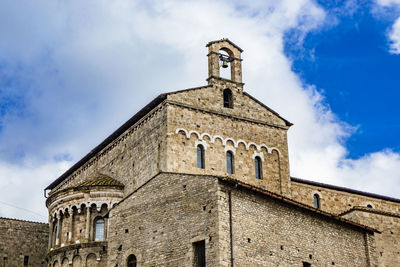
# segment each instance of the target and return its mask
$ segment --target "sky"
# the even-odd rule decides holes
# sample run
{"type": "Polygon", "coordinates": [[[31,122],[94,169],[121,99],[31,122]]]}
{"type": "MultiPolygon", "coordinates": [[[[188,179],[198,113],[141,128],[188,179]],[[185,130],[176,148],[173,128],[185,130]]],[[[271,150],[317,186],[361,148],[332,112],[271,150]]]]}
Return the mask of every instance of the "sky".
{"type": "Polygon", "coordinates": [[[242,0],[184,1],[160,0],[139,1],[117,0],[62,1],[58,0],[22,1],[2,0],[0,4],[0,216],[46,222],[47,218],[43,189],[160,93],[205,85],[207,76],[206,42],[227,37],[242,48],[244,89],[294,124],[288,132],[291,176],[302,178],[400,198],[400,143],[397,138],[400,132],[400,108],[397,104],[400,60],[400,0],[345,0],[341,1],[323,0],[262,0],[246,1],[242,0]]]}

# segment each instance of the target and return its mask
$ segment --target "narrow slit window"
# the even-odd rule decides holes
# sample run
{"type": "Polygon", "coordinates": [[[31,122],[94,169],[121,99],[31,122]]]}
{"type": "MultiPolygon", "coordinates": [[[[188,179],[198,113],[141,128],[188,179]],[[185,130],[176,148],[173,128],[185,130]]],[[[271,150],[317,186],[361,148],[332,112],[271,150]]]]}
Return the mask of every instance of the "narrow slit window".
{"type": "Polygon", "coordinates": [[[318,194],[314,194],[314,208],[319,209],[320,209],[320,198],[318,194]]]}
{"type": "Polygon", "coordinates": [[[205,164],[204,149],[203,145],[198,145],[197,148],[197,168],[205,169],[203,168],[205,168],[205,164]]]}
{"type": "Polygon", "coordinates": [[[95,241],[104,241],[104,228],[105,224],[104,219],[100,218],[101,219],[97,219],[95,223],[95,241]]]}
{"type": "Polygon", "coordinates": [[[233,106],[232,91],[229,89],[225,89],[223,92],[223,101],[224,107],[229,108],[233,108],[233,106]]]}
{"type": "Polygon", "coordinates": [[[255,173],[256,179],[262,179],[262,161],[260,157],[258,156],[256,156],[255,159],[255,173]]]}
{"type": "Polygon", "coordinates": [[[194,257],[194,267],[206,267],[206,257],[205,244],[205,240],[204,240],[197,242],[193,243],[194,257]]]}
{"type": "Polygon", "coordinates": [[[29,264],[29,256],[24,256],[24,266],[28,266],[29,264]]]}
{"type": "Polygon", "coordinates": [[[227,151],[226,155],[227,165],[227,173],[230,174],[234,174],[234,156],[232,152],[231,151],[227,151]]]}

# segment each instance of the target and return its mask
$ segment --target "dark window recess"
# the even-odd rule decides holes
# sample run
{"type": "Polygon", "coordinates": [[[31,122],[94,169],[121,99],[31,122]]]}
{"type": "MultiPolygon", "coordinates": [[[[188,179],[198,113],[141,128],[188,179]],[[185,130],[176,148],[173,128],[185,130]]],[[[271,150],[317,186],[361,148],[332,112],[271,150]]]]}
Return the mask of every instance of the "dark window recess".
{"type": "Polygon", "coordinates": [[[200,241],[193,243],[194,257],[194,267],[205,267],[206,265],[206,260],[205,255],[206,257],[205,246],[205,240],[201,240],[203,241],[200,241]]]}
{"type": "Polygon", "coordinates": [[[202,145],[198,145],[197,148],[197,168],[199,168],[204,169],[205,167],[204,151],[204,147],[202,145]]]}
{"type": "Polygon", "coordinates": [[[314,208],[319,209],[320,209],[320,198],[318,194],[314,194],[314,208]]]}
{"type": "Polygon", "coordinates": [[[29,264],[29,256],[24,256],[24,266],[28,266],[29,264]]]}
{"type": "Polygon", "coordinates": [[[256,179],[262,179],[262,161],[260,157],[258,156],[256,156],[255,159],[255,171],[256,179]]]}
{"type": "Polygon", "coordinates": [[[303,267],[311,267],[311,263],[305,262],[303,262],[303,267]]]}
{"type": "Polygon", "coordinates": [[[227,151],[226,155],[227,165],[227,173],[229,174],[233,174],[234,172],[234,157],[232,152],[231,151],[227,151]]]}
{"type": "Polygon", "coordinates": [[[127,267],[136,267],[137,265],[137,259],[135,255],[132,254],[128,256],[127,263],[127,267]]]}
{"type": "Polygon", "coordinates": [[[223,92],[223,101],[224,107],[229,108],[233,108],[233,106],[232,93],[230,89],[225,89],[223,92]]]}

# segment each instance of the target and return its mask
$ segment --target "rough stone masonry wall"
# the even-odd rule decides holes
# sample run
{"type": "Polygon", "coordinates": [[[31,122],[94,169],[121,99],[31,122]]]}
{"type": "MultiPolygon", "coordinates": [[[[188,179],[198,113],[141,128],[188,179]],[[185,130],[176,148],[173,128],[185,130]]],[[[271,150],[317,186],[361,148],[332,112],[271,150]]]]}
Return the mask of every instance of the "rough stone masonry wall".
{"type": "MultiPolygon", "coordinates": [[[[320,196],[320,205],[322,210],[332,213],[339,214],[355,206],[362,206],[366,207],[369,203],[374,209],[400,214],[400,203],[385,200],[347,192],[327,188],[295,182],[291,181],[292,198],[297,201],[312,206],[314,205],[313,195],[316,193],[320,196]]],[[[371,225],[371,227],[378,227],[375,225],[371,225]]]]}
{"type": "Polygon", "coordinates": [[[47,251],[48,241],[48,224],[40,223],[4,218],[0,218],[0,266],[5,266],[9,267],[18,266],[24,266],[24,256],[29,256],[29,266],[33,266],[37,267],[42,266],[46,266],[45,257],[47,251]]]}
{"type": "Polygon", "coordinates": [[[137,258],[139,266],[193,266],[193,242],[205,240],[206,244],[206,254],[207,266],[218,266],[218,240],[217,197],[217,180],[211,177],[205,176],[184,175],[167,173],[163,173],[158,175],[145,185],[111,210],[109,222],[110,222],[108,245],[109,249],[109,259],[108,266],[126,266],[126,260],[130,254],[134,254],[137,258]]]}
{"type": "Polygon", "coordinates": [[[354,210],[344,215],[343,217],[365,225],[372,225],[382,233],[378,234],[375,234],[376,246],[377,253],[378,257],[378,265],[383,267],[386,266],[398,266],[400,259],[399,242],[400,244],[400,215],[382,213],[378,211],[366,208],[357,208],[357,206],[354,210]]]}
{"type": "Polygon", "coordinates": [[[196,110],[176,105],[168,105],[168,170],[175,172],[216,175],[224,176],[228,175],[226,164],[226,151],[231,150],[234,154],[234,163],[235,171],[232,176],[239,180],[262,187],[273,192],[287,194],[289,190],[289,178],[286,130],[266,125],[243,120],[235,119],[231,117],[196,110]],[[205,169],[197,168],[197,144],[202,144],[205,149],[205,169]],[[255,166],[254,157],[259,155],[262,160],[262,179],[255,179],[255,166]],[[177,129],[185,129],[178,132],[177,129]]]}
{"type": "Polygon", "coordinates": [[[184,91],[178,92],[168,95],[168,100],[193,106],[203,109],[209,110],[220,113],[228,114],[233,116],[246,118],[271,124],[286,127],[284,120],[244,94],[241,87],[236,88],[232,88],[232,84],[228,81],[218,81],[213,86],[201,87],[197,89],[191,89],[184,91]],[[233,108],[227,108],[223,106],[223,90],[227,88],[231,89],[233,100],[233,108]]]}
{"type": "Polygon", "coordinates": [[[76,185],[99,172],[106,174],[116,179],[125,185],[125,195],[133,191],[133,189],[143,184],[150,177],[156,174],[160,168],[166,167],[164,161],[165,157],[166,113],[163,105],[161,104],[148,114],[144,116],[144,118],[129,129],[80,168],[67,178],[65,183],[53,190],[54,192],[69,186],[76,185]]]}
{"type": "Polygon", "coordinates": [[[376,266],[376,253],[374,247],[373,236],[353,227],[327,219],[320,215],[294,207],[242,189],[234,189],[222,184],[219,202],[220,225],[226,223],[225,227],[220,228],[220,241],[223,251],[221,266],[230,266],[229,237],[229,211],[229,195],[227,191],[231,190],[232,208],[233,250],[235,266],[272,266],[303,267],[303,262],[307,262],[314,266],[376,266]],[[367,251],[370,256],[367,258],[367,251]]]}

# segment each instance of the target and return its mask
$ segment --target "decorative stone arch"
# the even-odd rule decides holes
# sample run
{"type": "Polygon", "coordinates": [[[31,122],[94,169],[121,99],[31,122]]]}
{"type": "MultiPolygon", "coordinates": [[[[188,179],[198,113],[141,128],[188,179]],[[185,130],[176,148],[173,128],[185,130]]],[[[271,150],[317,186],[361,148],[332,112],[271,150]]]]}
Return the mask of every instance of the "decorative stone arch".
{"type": "Polygon", "coordinates": [[[270,148],[270,153],[271,155],[273,151],[276,151],[277,152],[279,157],[281,157],[281,153],[279,149],[275,147],[271,147],[273,148],[270,148]]]}
{"type": "Polygon", "coordinates": [[[313,197],[316,193],[320,198],[321,199],[322,199],[322,195],[320,191],[314,190],[311,192],[311,196],[313,197]]]}
{"type": "Polygon", "coordinates": [[[91,206],[87,204],[89,203],[83,202],[82,202],[78,205],[80,206],[80,210],[83,211],[88,207],[89,207],[91,206]]]}
{"type": "Polygon", "coordinates": [[[212,141],[212,136],[210,134],[206,133],[202,133],[200,137],[202,141],[203,139],[204,141],[204,137],[207,136],[208,137],[210,142],[212,141]]]}
{"type": "Polygon", "coordinates": [[[243,140],[241,139],[237,141],[236,144],[236,148],[239,148],[239,145],[242,144],[243,144],[244,147],[247,151],[247,143],[243,140]]]}
{"type": "Polygon", "coordinates": [[[75,255],[72,260],[72,267],[81,267],[83,265],[82,262],[82,257],[79,255],[75,255]]]}
{"type": "Polygon", "coordinates": [[[183,128],[178,128],[175,132],[176,134],[180,134],[178,133],[183,132],[188,140],[190,137],[188,131],[183,128]]]}
{"type": "Polygon", "coordinates": [[[90,253],[85,257],[86,267],[96,267],[97,265],[97,263],[100,259],[96,254],[92,252],[93,253],[90,253]]]}
{"type": "Polygon", "coordinates": [[[70,206],[67,206],[63,208],[63,214],[66,215],[66,214],[70,215],[70,206]]]}
{"type": "Polygon", "coordinates": [[[269,147],[263,143],[264,144],[261,144],[260,143],[259,148],[261,152],[264,147],[266,151],[266,152],[270,154],[271,152],[269,147]]]}
{"type": "Polygon", "coordinates": [[[233,138],[228,138],[230,137],[226,138],[223,142],[223,145],[226,146],[228,141],[231,141],[232,142],[234,147],[236,148],[237,147],[236,142],[233,138]]]}
{"type": "Polygon", "coordinates": [[[252,148],[252,146],[258,151],[260,151],[259,147],[258,146],[258,145],[253,142],[249,142],[251,143],[248,143],[246,149],[249,150],[251,146],[252,148]]]}
{"type": "Polygon", "coordinates": [[[234,156],[236,156],[236,148],[232,146],[226,145],[224,150],[225,154],[229,151],[231,151],[234,156]]]}
{"type": "Polygon", "coordinates": [[[188,136],[189,134],[189,139],[193,133],[194,134],[196,135],[199,140],[201,135],[198,133],[198,132],[194,130],[190,130],[188,136]]]}
{"type": "Polygon", "coordinates": [[[59,208],[57,212],[57,216],[58,214],[57,218],[60,218],[64,215],[63,208],[59,208]]]}
{"type": "Polygon", "coordinates": [[[52,265],[52,267],[60,267],[60,265],[58,261],[59,260],[55,260],[52,265]]]}
{"type": "Polygon", "coordinates": [[[64,267],[69,267],[69,263],[70,263],[68,258],[66,257],[64,257],[61,262],[61,266],[64,267]]]}
{"type": "Polygon", "coordinates": [[[220,139],[221,143],[224,144],[224,138],[220,137],[222,136],[216,135],[215,136],[214,135],[211,143],[214,144],[216,139],[220,139]]]}
{"type": "Polygon", "coordinates": [[[254,161],[257,156],[261,158],[262,162],[264,162],[264,153],[262,152],[254,151],[253,156],[252,154],[252,158],[254,161]]]}
{"type": "Polygon", "coordinates": [[[196,149],[198,145],[202,145],[205,151],[206,150],[207,150],[208,145],[207,144],[205,141],[201,140],[197,141],[195,143],[195,147],[196,149]]]}

